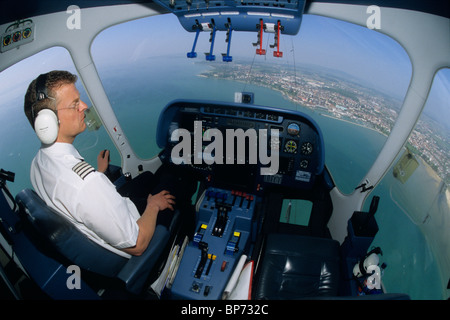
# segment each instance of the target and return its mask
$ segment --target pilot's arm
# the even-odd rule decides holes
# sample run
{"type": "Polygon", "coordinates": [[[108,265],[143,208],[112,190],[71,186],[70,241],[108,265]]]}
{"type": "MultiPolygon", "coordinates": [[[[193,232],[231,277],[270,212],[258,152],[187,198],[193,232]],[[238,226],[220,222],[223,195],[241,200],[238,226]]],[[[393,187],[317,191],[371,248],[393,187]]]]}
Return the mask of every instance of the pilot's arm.
{"type": "Polygon", "coordinates": [[[129,254],[138,256],[142,254],[146,249],[150,241],[153,236],[156,225],[157,216],[159,212],[164,210],[168,208],[172,210],[175,203],[175,197],[165,190],[155,195],[149,195],[147,199],[147,204],[146,208],[141,217],[137,220],[137,224],[139,228],[139,231],[135,246],[127,248],[121,249],[129,254]]]}
{"type": "Polygon", "coordinates": [[[76,208],[74,210],[77,214],[78,219],[90,230],[107,243],[116,248],[133,255],[141,255],[147,247],[153,235],[155,229],[158,212],[168,208],[173,210],[174,198],[168,191],[163,191],[155,195],[149,195],[147,201],[147,205],[143,214],[139,215],[136,207],[129,198],[123,197],[117,192],[115,186],[102,174],[98,172],[94,172],[87,176],[83,185],[73,197],[73,201],[76,208]]]}
{"type": "MultiPolygon", "coordinates": [[[[147,206],[143,213],[135,222],[138,228],[137,240],[135,236],[130,238],[127,242],[124,241],[119,247],[116,242],[111,244],[129,254],[139,256],[145,251],[150,241],[153,236],[156,225],[157,216],[159,212],[168,208],[173,210],[174,198],[168,191],[163,191],[155,195],[149,195],[147,199],[147,206]],[[123,247],[124,243],[128,243],[128,247],[123,247]],[[130,247],[130,240],[134,242],[130,247]],[[135,241],[131,240],[135,237],[135,241]]],[[[119,216],[115,221],[121,221],[125,224],[129,224],[133,225],[134,223],[127,219],[128,211],[124,206],[122,209],[122,202],[129,199],[124,198],[121,200],[116,198],[121,197],[117,192],[112,192],[109,187],[102,188],[99,203],[103,203],[106,207],[104,212],[119,216]]],[[[98,172],[104,172],[107,170],[109,163],[109,150],[101,150],[97,158],[98,172]]],[[[120,234],[124,234],[124,230],[118,224],[112,225],[110,222],[108,229],[116,229],[115,233],[120,234]]],[[[111,232],[104,232],[103,236],[108,234],[107,242],[111,232]]],[[[132,230],[135,229],[131,226],[125,230],[132,230]]],[[[100,227],[97,225],[92,227],[96,230],[100,227]]],[[[130,231],[130,234],[135,233],[130,231]]]]}

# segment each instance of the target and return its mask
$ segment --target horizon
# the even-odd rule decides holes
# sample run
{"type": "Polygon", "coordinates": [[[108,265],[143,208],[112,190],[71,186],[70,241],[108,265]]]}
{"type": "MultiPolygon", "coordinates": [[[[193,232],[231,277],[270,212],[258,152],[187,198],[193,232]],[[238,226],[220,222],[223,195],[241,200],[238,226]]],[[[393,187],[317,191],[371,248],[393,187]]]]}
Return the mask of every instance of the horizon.
{"type": "MultiPolygon", "coordinates": [[[[266,56],[255,56],[252,44],[256,39],[256,32],[233,32],[230,55],[237,64],[244,59],[252,59],[256,62],[285,65],[296,68],[310,67],[342,73],[363,85],[397,99],[403,100],[411,78],[411,65],[407,54],[397,42],[381,33],[361,26],[328,18],[305,14],[298,35],[294,36],[281,35],[280,40],[280,50],[284,51],[283,58],[273,58],[269,49],[266,56]]],[[[199,56],[195,59],[187,59],[186,54],[191,48],[195,34],[185,31],[174,14],[164,14],[136,20],[113,26],[101,32],[94,41],[91,50],[97,68],[107,67],[126,57],[130,61],[143,61],[150,57],[179,55],[186,58],[186,64],[190,61],[200,62],[205,59],[201,53],[209,51],[209,32],[204,32],[200,35],[196,50],[199,56]],[[153,33],[148,32],[146,38],[134,30],[158,30],[153,33]],[[120,45],[116,39],[121,39],[120,45]]],[[[0,73],[0,82],[5,89],[2,95],[7,102],[11,92],[25,86],[21,79],[31,79],[27,84],[40,73],[49,71],[45,65],[57,63],[56,68],[63,67],[64,63],[58,65],[59,58],[46,53],[45,61],[16,64],[20,71],[8,72],[17,67],[10,67],[0,73]]],[[[430,117],[439,122],[450,117],[449,99],[450,93],[450,69],[443,69],[436,77],[428,101],[432,106],[424,109],[430,117]]],[[[225,49],[225,32],[217,32],[215,54],[219,56],[225,49]]],[[[273,34],[265,34],[265,46],[273,42],[273,34]]],[[[444,121],[444,125],[450,129],[450,123],[444,121]]],[[[220,61],[206,62],[212,65],[220,61]]],[[[40,61],[43,53],[38,53],[40,61]]],[[[31,57],[25,60],[35,60],[31,57]]]]}

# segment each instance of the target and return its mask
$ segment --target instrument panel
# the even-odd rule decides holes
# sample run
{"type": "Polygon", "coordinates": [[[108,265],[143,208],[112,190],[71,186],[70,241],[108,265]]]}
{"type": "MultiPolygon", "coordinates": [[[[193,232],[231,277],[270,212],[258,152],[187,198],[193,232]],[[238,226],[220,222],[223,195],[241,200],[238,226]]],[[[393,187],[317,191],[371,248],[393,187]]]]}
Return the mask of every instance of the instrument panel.
{"type": "Polygon", "coordinates": [[[300,112],[246,104],[231,104],[214,102],[186,100],[178,100],[169,104],[162,112],[158,124],[157,143],[163,150],[160,156],[163,161],[183,165],[203,175],[208,182],[215,186],[238,189],[257,193],[269,186],[280,186],[298,188],[311,188],[317,175],[322,173],[324,166],[324,150],[322,133],[313,119],[300,112]]]}

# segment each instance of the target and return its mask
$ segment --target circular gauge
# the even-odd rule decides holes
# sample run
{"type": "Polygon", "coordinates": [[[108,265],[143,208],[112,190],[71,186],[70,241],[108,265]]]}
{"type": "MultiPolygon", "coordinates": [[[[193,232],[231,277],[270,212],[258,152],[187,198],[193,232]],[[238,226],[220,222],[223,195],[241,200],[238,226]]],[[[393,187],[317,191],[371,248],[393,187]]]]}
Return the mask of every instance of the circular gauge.
{"type": "Polygon", "coordinates": [[[305,159],[301,161],[299,165],[301,167],[299,168],[305,169],[307,168],[309,163],[308,160],[305,159]]]}
{"type": "Polygon", "coordinates": [[[291,123],[287,128],[288,135],[295,136],[299,135],[300,131],[300,129],[299,125],[295,123],[291,123]]]}
{"type": "Polygon", "coordinates": [[[310,155],[313,151],[313,146],[310,142],[306,142],[302,144],[301,149],[301,153],[305,155],[310,155]]]}
{"type": "Polygon", "coordinates": [[[3,37],[3,44],[4,46],[8,46],[11,42],[12,40],[11,35],[7,35],[3,37]]]}
{"type": "Polygon", "coordinates": [[[27,28],[23,31],[22,35],[24,39],[28,38],[31,34],[32,32],[31,28],[27,28]]]}
{"type": "Polygon", "coordinates": [[[16,42],[20,40],[21,38],[21,34],[22,36],[21,32],[18,31],[14,33],[12,37],[14,43],[15,42],[16,42]]]}
{"type": "Polygon", "coordinates": [[[290,153],[296,153],[298,146],[297,148],[297,143],[293,140],[288,140],[285,145],[285,152],[290,153]]]}

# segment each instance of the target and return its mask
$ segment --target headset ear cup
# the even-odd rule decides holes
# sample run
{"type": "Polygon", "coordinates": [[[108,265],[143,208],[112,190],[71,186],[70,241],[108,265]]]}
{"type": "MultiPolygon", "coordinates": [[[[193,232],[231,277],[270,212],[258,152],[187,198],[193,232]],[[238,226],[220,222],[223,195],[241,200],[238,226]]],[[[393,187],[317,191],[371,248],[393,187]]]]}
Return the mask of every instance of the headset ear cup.
{"type": "Polygon", "coordinates": [[[59,122],[55,112],[49,109],[44,109],[40,111],[35,119],[34,125],[35,131],[38,137],[42,143],[46,144],[50,144],[54,143],[57,137],[59,129],[59,122]]]}

